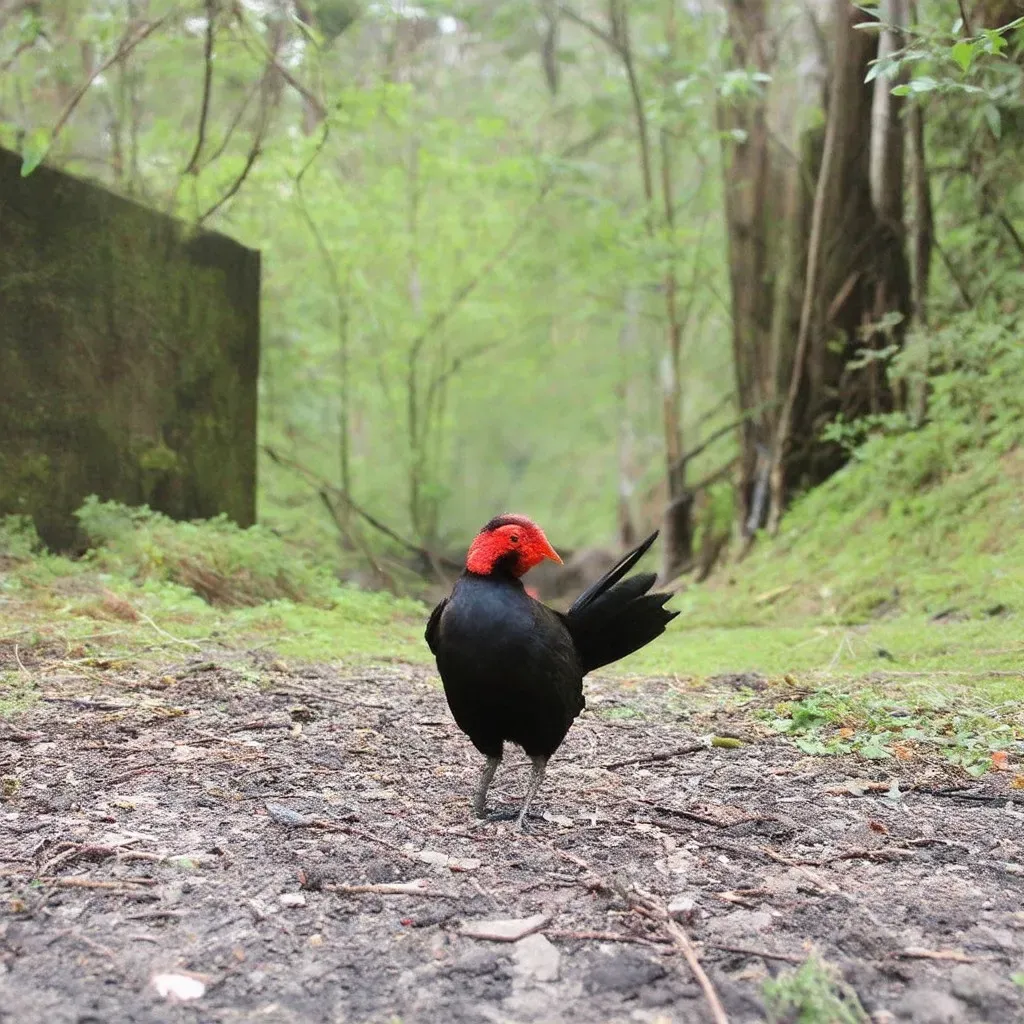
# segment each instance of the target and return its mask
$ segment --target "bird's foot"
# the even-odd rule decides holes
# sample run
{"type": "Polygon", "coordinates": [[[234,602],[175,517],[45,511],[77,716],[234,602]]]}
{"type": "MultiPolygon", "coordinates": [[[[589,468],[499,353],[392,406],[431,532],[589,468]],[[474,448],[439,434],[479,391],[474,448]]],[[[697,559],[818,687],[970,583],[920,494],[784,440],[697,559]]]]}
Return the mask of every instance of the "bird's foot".
{"type": "MultiPolygon", "coordinates": [[[[508,821],[514,821],[519,822],[521,828],[523,826],[521,809],[512,809],[489,812],[479,819],[478,824],[508,821]]],[[[530,820],[540,821],[544,819],[543,813],[528,811],[525,817],[530,820]]]]}

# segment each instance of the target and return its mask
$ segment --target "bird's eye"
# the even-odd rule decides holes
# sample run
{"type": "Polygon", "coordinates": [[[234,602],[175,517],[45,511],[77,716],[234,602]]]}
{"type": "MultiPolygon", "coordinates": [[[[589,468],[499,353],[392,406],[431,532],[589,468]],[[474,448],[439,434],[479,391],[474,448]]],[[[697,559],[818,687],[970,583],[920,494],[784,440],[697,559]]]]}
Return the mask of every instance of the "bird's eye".
{"type": "Polygon", "coordinates": [[[519,534],[514,534],[510,536],[510,542],[516,545],[519,541],[519,534]]]}

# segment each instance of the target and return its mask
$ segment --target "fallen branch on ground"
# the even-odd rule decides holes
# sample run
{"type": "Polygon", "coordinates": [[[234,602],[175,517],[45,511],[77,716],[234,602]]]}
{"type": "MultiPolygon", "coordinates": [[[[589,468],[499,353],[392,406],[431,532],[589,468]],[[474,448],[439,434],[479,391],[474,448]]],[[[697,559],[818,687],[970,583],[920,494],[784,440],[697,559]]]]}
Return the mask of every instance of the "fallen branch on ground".
{"type": "Polygon", "coordinates": [[[1010,803],[1024,806],[1024,797],[1015,797],[1009,794],[991,794],[969,793],[965,791],[952,789],[940,790],[918,788],[914,790],[919,794],[984,803],[1010,803]]]}
{"type": "Polygon", "coordinates": [[[744,745],[741,740],[729,737],[712,736],[707,740],[694,743],[664,751],[643,755],[609,763],[600,767],[610,770],[632,765],[665,761],[673,758],[703,751],[713,748],[735,749],[744,745]]]}
{"type": "Polygon", "coordinates": [[[797,964],[803,963],[806,958],[790,954],[776,953],[764,950],[711,942],[704,943],[711,948],[733,953],[797,964]]]}
{"type": "Polygon", "coordinates": [[[673,919],[667,908],[651,894],[617,885],[606,879],[584,860],[576,855],[553,846],[547,848],[556,855],[581,867],[591,875],[593,887],[617,894],[626,902],[630,909],[659,924],[686,961],[691,973],[703,992],[715,1024],[729,1024],[728,1018],[715,989],[701,964],[694,945],[681,925],[673,919]]]}
{"type": "Polygon", "coordinates": [[[157,880],[138,876],[115,880],[97,880],[76,876],[67,878],[51,876],[39,876],[31,879],[42,884],[63,888],[77,888],[103,890],[112,892],[125,893],[137,892],[139,890],[125,887],[130,886],[148,887],[157,885],[157,880]]]}
{"type": "Polygon", "coordinates": [[[668,945],[668,939],[648,938],[616,932],[594,931],[578,931],[554,929],[544,930],[544,935],[553,939],[631,943],[651,946],[668,945]]]}
{"type": "Polygon", "coordinates": [[[974,963],[979,958],[971,957],[961,951],[953,949],[941,950],[932,950],[916,947],[909,947],[890,955],[898,958],[911,959],[923,959],[941,961],[950,961],[960,963],[974,963]]]}
{"type": "Polygon", "coordinates": [[[449,894],[430,890],[423,888],[426,884],[425,880],[417,880],[406,883],[385,883],[356,885],[334,884],[325,884],[321,887],[326,891],[349,894],[406,895],[425,897],[445,897],[449,894]]]}

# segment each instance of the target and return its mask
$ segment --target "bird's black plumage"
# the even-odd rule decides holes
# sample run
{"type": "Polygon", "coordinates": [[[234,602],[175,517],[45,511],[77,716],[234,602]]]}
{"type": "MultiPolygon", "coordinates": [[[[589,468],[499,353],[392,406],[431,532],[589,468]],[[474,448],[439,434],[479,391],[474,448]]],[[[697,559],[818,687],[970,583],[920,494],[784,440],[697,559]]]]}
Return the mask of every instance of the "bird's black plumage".
{"type": "Polygon", "coordinates": [[[482,786],[485,792],[506,742],[518,743],[540,768],[558,748],[584,704],[582,681],[588,672],[622,658],[653,641],[677,614],[664,609],[670,593],[648,593],[657,578],[651,573],[623,579],[655,541],[655,532],[583,593],[565,614],[554,611],[527,594],[521,582],[500,559],[486,576],[465,571],[457,581],[450,596],[434,607],[424,637],[434,655],[455,722],[489,761],[482,786]]]}

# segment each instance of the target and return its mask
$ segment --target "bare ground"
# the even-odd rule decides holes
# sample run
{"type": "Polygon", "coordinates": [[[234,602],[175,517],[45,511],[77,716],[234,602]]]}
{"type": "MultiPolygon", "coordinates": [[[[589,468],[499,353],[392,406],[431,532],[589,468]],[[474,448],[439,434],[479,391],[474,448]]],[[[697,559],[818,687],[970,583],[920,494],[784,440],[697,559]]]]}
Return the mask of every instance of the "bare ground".
{"type": "MultiPolygon", "coordinates": [[[[998,779],[978,783],[938,763],[883,764],[806,756],[754,724],[750,711],[779,697],[736,687],[759,680],[720,678],[698,695],[679,680],[589,681],[588,708],[552,765],[541,799],[549,814],[524,837],[502,822],[473,827],[468,806],[479,758],[451,722],[434,675],[399,664],[347,676],[323,665],[290,669],[261,656],[77,667],[58,652],[0,650],[0,668],[21,670],[42,682],[43,700],[0,723],[0,1021],[22,1024],[120,1024],[124,1022],[580,1022],[704,1022],[715,1018],[682,953],[690,940],[731,1024],[766,1020],[762,982],[816,952],[839,969],[875,1022],[1024,1022],[1024,990],[1010,979],[1024,967],[1024,809],[998,779]],[[739,734],[751,742],[614,767],[608,765],[671,750],[711,731],[739,734]],[[465,934],[475,923],[535,917],[533,936],[511,943],[465,934]],[[157,988],[191,980],[196,998],[181,1003],[157,988]],[[865,793],[851,779],[886,783],[865,793]]],[[[526,779],[526,761],[517,754],[507,759],[492,797],[510,804],[526,779]]]]}

